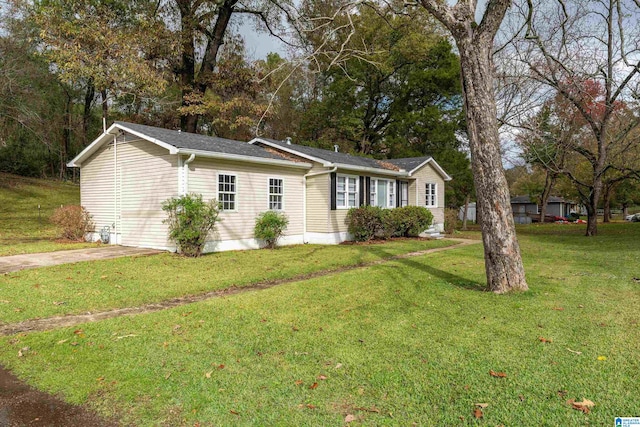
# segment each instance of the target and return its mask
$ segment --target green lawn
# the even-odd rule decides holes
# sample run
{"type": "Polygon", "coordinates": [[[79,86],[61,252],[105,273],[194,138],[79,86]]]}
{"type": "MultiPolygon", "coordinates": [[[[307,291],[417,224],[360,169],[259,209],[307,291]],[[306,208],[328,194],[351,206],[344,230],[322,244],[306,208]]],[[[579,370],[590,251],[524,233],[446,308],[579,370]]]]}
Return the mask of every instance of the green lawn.
{"type": "Polygon", "coordinates": [[[33,318],[98,311],[147,304],[187,295],[194,295],[235,286],[241,287],[269,280],[284,279],[321,271],[363,264],[400,254],[447,246],[455,242],[444,240],[424,240],[402,239],[379,244],[365,245],[302,245],[269,250],[238,251],[210,254],[197,258],[187,258],[168,253],[143,257],[130,257],[57,266],[23,271],[0,276],[0,324],[17,322],[33,318]]]}
{"type": "MultiPolygon", "coordinates": [[[[481,244],[280,286],[203,302],[151,314],[119,318],[56,331],[0,339],[0,361],[30,383],[77,403],[87,403],[104,415],[117,417],[126,425],[342,425],[349,414],[356,418],[350,425],[448,425],[529,426],[612,425],[614,416],[639,416],[640,322],[640,256],[640,224],[615,224],[601,227],[598,238],[582,238],[583,226],[555,225],[518,228],[531,290],[527,293],[501,296],[482,291],[484,278],[481,244]],[[587,415],[565,403],[569,399],[589,399],[596,404],[587,415]],[[480,420],[472,414],[477,403],[487,404],[480,420]],[[490,371],[506,374],[505,379],[491,376],[490,371]]],[[[200,277],[196,268],[179,273],[200,277]]]]}
{"type": "Polygon", "coordinates": [[[68,249],[75,249],[95,245],[87,243],[67,243],[55,242],[59,236],[57,228],[49,222],[49,218],[55,209],[61,205],[80,204],[80,186],[57,181],[27,178],[9,174],[0,173],[0,218],[2,218],[0,225],[0,256],[40,252],[47,252],[68,249]]]}

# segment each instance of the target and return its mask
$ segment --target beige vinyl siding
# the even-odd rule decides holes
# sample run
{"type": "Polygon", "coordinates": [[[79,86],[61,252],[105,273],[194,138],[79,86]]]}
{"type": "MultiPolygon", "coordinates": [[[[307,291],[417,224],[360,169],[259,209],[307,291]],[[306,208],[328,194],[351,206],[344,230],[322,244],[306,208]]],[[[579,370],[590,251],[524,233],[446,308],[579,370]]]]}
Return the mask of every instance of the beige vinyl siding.
{"type": "Polygon", "coordinates": [[[117,151],[117,177],[114,181],[114,144],[106,144],[81,165],[81,202],[93,217],[97,231],[107,226],[118,234],[122,245],[169,248],[175,246],[167,240],[167,227],[161,222],[166,217],[161,208],[161,203],[168,198],[177,195],[177,156],[169,154],[167,150],[147,141],[141,140],[131,140],[132,136],[122,136],[118,138],[117,151]]]}
{"type": "Polygon", "coordinates": [[[416,205],[421,206],[426,206],[426,183],[437,183],[437,207],[435,208],[428,207],[434,216],[434,223],[441,224],[444,222],[445,190],[445,183],[441,175],[432,167],[431,163],[428,163],[411,175],[416,181],[410,185],[410,202],[412,205],[412,196],[416,201],[416,205]]]}
{"type": "Polygon", "coordinates": [[[123,245],[163,248],[174,248],[174,244],[168,240],[168,228],[162,221],[167,218],[165,212],[161,208],[162,202],[178,195],[178,183],[177,156],[169,154],[168,150],[145,140],[137,140],[118,144],[118,152],[121,193],[119,209],[120,213],[120,231],[123,245]]]}
{"type": "Polygon", "coordinates": [[[217,226],[216,240],[226,240],[252,239],[256,216],[260,213],[268,210],[268,190],[269,178],[279,178],[283,180],[284,190],[284,212],[290,221],[284,236],[301,235],[304,231],[303,199],[304,185],[304,175],[308,169],[289,168],[281,166],[274,166],[213,159],[197,158],[189,164],[188,181],[188,192],[202,194],[205,200],[218,199],[217,188],[218,173],[236,175],[236,207],[235,211],[222,212],[220,216],[221,221],[217,226]]]}
{"type": "Polygon", "coordinates": [[[103,227],[107,226],[112,227],[116,220],[116,214],[114,210],[114,162],[113,147],[111,143],[101,148],[82,164],[80,175],[81,191],[81,205],[84,206],[91,215],[95,225],[96,232],[100,231],[103,227]]]}
{"type": "MultiPolygon", "coordinates": [[[[312,232],[325,233],[329,232],[328,223],[329,225],[330,203],[330,173],[309,177],[306,179],[307,221],[307,231],[312,232]]],[[[312,169],[311,173],[327,171],[326,168],[319,167],[312,169]]]]}

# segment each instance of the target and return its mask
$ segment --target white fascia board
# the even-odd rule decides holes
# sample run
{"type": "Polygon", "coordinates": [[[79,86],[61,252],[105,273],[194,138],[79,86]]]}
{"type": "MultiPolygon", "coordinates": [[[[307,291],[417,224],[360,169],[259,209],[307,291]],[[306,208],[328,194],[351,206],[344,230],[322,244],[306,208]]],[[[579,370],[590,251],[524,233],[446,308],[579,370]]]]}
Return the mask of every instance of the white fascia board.
{"type": "Polygon", "coordinates": [[[440,165],[431,157],[430,158],[426,160],[415,168],[409,172],[409,176],[410,176],[425,165],[432,162],[434,169],[443,177],[444,181],[451,181],[452,177],[448,175],[440,165]]]}
{"type": "Polygon", "coordinates": [[[269,146],[270,147],[284,151],[315,162],[321,163],[325,167],[333,167],[334,164],[325,160],[309,155],[300,152],[294,149],[270,142],[261,138],[255,138],[248,143],[250,144],[254,144],[257,142],[259,142],[269,146]]]}
{"type": "Polygon", "coordinates": [[[178,149],[178,154],[185,154],[189,155],[194,154],[198,157],[222,159],[227,160],[232,160],[253,163],[283,166],[304,169],[309,169],[313,166],[309,163],[303,162],[295,162],[287,160],[272,159],[232,154],[186,149],[178,149]]]}
{"type": "Polygon", "coordinates": [[[75,157],[67,163],[67,167],[80,167],[80,160],[88,156],[94,152],[105,142],[111,139],[114,135],[113,130],[117,127],[113,123],[108,129],[99,136],[75,157]]]}
{"type": "Polygon", "coordinates": [[[346,164],[336,163],[333,165],[341,169],[345,169],[355,171],[367,172],[375,174],[384,175],[396,176],[403,177],[410,176],[405,170],[395,171],[380,168],[380,169],[377,168],[358,166],[346,164]]]}
{"type": "Polygon", "coordinates": [[[125,126],[113,123],[115,124],[111,127],[115,126],[120,129],[127,132],[140,138],[156,144],[168,150],[170,154],[177,154],[179,150],[178,148],[170,144],[164,142],[155,138],[150,137],[144,134],[130,129],[125,126]]]}
{"type": "Polygon", "coordinates": [[[114,123],[103,133],[90,144],[72,160],[66,164],[69,167],[80,167],[83,160],[92,154],[106,142],[110,141],[113,136],[118,134],[113,130],[122,130],[140,138],[158,145],[170,151],[170,154],[178,154],[178,149],[172,145],[166,143],[136,131],[134,131],[126,127],[116,123],[114,123]]]}

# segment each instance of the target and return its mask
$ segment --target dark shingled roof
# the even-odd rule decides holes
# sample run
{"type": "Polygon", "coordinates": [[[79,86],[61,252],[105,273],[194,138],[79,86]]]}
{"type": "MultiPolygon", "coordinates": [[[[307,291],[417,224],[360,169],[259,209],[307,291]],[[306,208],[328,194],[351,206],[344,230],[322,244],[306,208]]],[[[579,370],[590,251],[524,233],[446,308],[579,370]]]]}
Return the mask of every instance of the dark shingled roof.
{"type": "Polygon", "coordinates": [[[431,158],[431,156],[423,156],[421,157],[406,158],[396,159],[390,159],[385,161],[409,172],[413,170],[420,165],[431,158]]]}
{"type": "Polygon", "coordinates": [[[284,160],[285,158],[269,152],[261,147],[244,142],[221,138],[189,133],[149,126],[117,121],[115,123],[124,127],[171,145],[177,148],[206,151],[211,152],[254,157],[272,159],[284,160]]]}
{"type": "MultiPolygon", "coordinates": [[[[384,167],[378,160],[334,151],[294,144],[289,144],[285,141],[281,141],[267,138],[260,138],[260,139],[284,148],[288,148],[297,152],[323,160],[332,163],[337,163],[355,166],[373,168],[385,170],[390,170],[390,168],[384,167]]],[[[393,163],[389,160],[385,160],[381,162],[393,163]]]]}
{"type": "MultiPolygon", "coordinates": [[[[536,204],[535,202],[531,200],[529,196],[518,196],[511,198],[510,201],[513,204],[536,204]]],[[[560,197],[553,196],[549,196],[547,203],[574,203],[570,201],[568,201],[560,197]]]]}

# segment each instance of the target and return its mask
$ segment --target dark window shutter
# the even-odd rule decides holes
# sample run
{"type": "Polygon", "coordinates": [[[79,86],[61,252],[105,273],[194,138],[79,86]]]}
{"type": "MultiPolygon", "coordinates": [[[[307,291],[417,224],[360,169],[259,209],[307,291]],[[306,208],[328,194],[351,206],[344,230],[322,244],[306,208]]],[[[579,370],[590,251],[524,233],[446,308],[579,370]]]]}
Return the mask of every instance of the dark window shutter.
{"type": "Polygon", "coordinates": [[[335,172],[330,173],[330,209],[332,210],[336,210],[337,205],[336,201],[337,197],[336,198],[337,184],[337,176],[335,172]]]}
{"type": "Polygon", "coordinates": [[[365,180],[365,187],[364,191],[365,195],[366,205],[371,205],[371,195],[370,191],[371,179],[370,177],[366,177],[365,180]]]}
{"type": "Polygon", "coordinates": [[[359,206],[364,206],[366,201],[365,194],[365,183],[366,181],[364,176],[360,176],[359,179],[359,187],[360,191],[359,198],[359,206]]]}
{"type": "Polygon", "coordinates": [[[401,181],[397,180],[396,181],[396,207],[400,207],[401,205],[401,181]]]}

